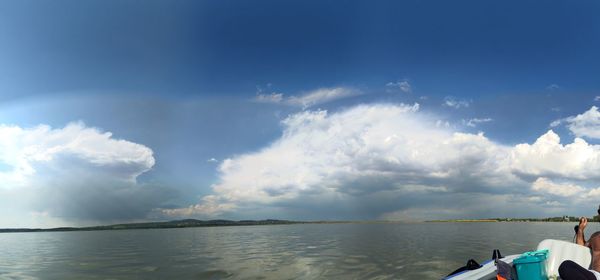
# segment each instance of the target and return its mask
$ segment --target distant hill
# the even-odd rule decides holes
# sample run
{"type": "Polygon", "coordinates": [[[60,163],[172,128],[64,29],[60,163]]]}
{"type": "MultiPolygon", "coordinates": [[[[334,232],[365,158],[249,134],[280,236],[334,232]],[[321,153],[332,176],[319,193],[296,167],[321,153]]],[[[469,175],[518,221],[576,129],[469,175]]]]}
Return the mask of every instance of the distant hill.
{"type": "Polygon", "coordinates": [[[43,229],[37,228],[14,228],[0,229],[0,233],[23,232],[45,232],[68,231],[87,231],[110,230],[144,229],[176,228],[197,227],[230,226],[272,225],[308,223],[308,222],[269,219],[265,220],[242,220],[238,221],[226,220],[207,220],[186,219],[182,220],[178,220],[163,222],[132,223],[101,226],[85,227],[63,227],[43,229]]]}

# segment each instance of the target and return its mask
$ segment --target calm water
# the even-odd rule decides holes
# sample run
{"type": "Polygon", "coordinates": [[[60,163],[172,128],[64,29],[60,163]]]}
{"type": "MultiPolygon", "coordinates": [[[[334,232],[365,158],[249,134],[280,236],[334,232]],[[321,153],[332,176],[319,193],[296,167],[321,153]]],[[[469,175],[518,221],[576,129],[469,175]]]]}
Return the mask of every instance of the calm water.
{"type": "MultiPolygon", "coordinates": [[[[492,250],[497,248],[506,255],[534,249],[539,241],[546,238],[571,240],[575,223],[420,223],[416,224],[318,224],[172,229],[81,232],[21,233],[0,234],[0,279],[7,279],[307,279],[322,278],[345,279],[438,279],[463,264],[470,258],[482,261],[491,257],[492,250]]],[[[588,231],[600,230],[599,225],[590,225],[588,231]]]]}

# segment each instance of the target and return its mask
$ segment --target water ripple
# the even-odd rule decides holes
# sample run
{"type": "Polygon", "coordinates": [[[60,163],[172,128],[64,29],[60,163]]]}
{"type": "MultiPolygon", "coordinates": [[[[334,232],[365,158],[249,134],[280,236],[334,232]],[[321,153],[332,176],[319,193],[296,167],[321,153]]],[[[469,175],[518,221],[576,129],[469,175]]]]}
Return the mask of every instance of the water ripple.
{"type": "Polygon", "coordinates": [[[564,223],[481,223],[467,224],[439,223],[399,224],[317,224],[262,226],[84,232],[22,233],[0,234],[0,278],[5,279],[262,279],[305,279],[328,278],[359,279],[439,279],[471,258],[481,261],[489,258],[493,249],[499,249],[506,255],[533,249],[540,240],[547,238],[571,240],[572,225],[564,223]]]}

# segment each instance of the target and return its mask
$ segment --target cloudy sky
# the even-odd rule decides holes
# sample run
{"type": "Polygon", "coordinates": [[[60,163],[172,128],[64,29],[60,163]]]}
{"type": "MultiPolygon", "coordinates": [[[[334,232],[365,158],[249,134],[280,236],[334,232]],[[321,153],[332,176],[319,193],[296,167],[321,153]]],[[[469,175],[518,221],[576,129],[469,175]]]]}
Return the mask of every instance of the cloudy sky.
{"type": "Polygon", "coordinates": [[[178,1],[59,1],[0,1],[0,227],[42,227],[193,218],[332,220],[386,219],[406,221],[449,218],[540,217],[563,215],[593,215],[600,200],[600,22],[598,1],[389,1],[178,1]]]}

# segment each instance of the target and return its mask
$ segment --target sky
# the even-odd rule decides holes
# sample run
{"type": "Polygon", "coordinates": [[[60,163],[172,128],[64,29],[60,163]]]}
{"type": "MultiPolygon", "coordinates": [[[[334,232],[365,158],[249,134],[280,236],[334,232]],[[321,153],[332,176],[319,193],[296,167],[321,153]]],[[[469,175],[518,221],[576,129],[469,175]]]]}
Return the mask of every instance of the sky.
{"type": "Polygon", "coordinates": [[[510,217],[593,216],[600,201],[600,28],[599,1],[374,1],[56,1],[0,1],[0,227],[36,227],[77,226],[190,218],[205,219],[380,220],[413,221],[436,219],[510,217]]]}

